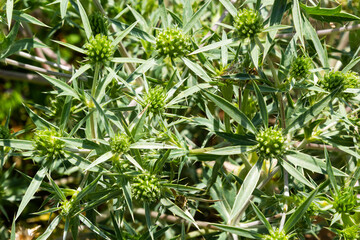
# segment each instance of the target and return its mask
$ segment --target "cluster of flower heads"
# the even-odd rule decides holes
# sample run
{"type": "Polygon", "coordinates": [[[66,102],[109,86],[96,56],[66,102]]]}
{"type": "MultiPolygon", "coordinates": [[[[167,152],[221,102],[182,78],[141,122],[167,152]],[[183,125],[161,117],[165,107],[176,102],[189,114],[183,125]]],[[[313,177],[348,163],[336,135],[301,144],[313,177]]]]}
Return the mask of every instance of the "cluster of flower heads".
{"type": "Polygon", "coordinates": [[[113,153],[117,154],[121,154],[125,153],[130,150],[131,141],[130,136],[129,138],[126,134],[120,133],[119,133],[112,138],[110,142],[110,146],[113,153]]]}
{"type": "Polygon", "coordinates": [[[302,57],[297,57],[292,63],[290,69],[290,76],[295,79],[298,80],[306,78],[310,75],[310,70],[312,66],[312,62],[310,58],[309,57],[301,56],[302,57]]]}
{"type": "Polygon", "coordinates": [[[46,157],[47,160],[55,160],[63,157],[64,155],[64,151],[65,143],[61,140],[58,138],[62,136],[59,132],[54,129],[46,129],[44,130],[37,130],[35,133],[34,140],[35,150],[38,156],[42,157],[46,157]]]}
{"type": "Polygon", "coordinates": [[[144,107],[148,106],[148,109],[150,112],[157,113],[164,111],[164,108],[166,103],[165,98],[166,100],[166,94],[162,86],[157,86],[154,88],[150,88],[149,91],[145,94],[144,99],[144,107]]]}
{"type": "Polygon", "coordinates": [[[4,126],[0,126],[0,139],[9,139],[11,135],[11,133],[10,129],[4,126]]]}
{"type": "Polygon", "coordinates": [[[261,156],[265,157],[266,159],[275,157],[282,154],[285,149],[285,140],[282,134],[282,130],[277,128],[279,127],[269,127],[264,130],[259,132],[256,136],[256,139],[258,143],[258,150],[261,156]]]}
{"type": "Polygon", "coordinates": [[[102,14],[98,12],[93,12],[89,17],[89,21],[93,34],[96,35],[98,34],[107,35],[108,25],[106,20],[102,14]]]}
{"type": "Polygon", "coordinates": [[[141,175],[140,175],[135,178],[134,177],[134,181],[131,186],[132,188],[132,195],[133,195],[135,199],[139,200],[141,202],[149,203],[157,201],[161,196],[161,188],[159,179],[154,175],[152,175],[149,173],[145,173],[141,175]]]}
{"type": "Polygon", "coordinates": [[[164,57],[168,56],[172,58],[180,57],[185,55],[190,51],[191,45],[190,37],[182,32],[182,30],[178,28],[169,28],[164,30],[157,35],[156,42],[156,50],[158,51],[159,55],[164,57]]]}
{"type": "Polygon", "coordinates": [[[89,60],[93,63],[102,63],[104,64],[108,62],[112,59],[114,52],[114,47],[112,46],[112,42],[108,38],[108,37],[101,34],[97,34],[94,38],[92,38],[89,42],[85,44],[86,52],[87,55],[89,60]]]}
{"type": "Polygon", "coordinates": [[[358,88],[360,84],[360,80],[358,74],[354,72],[350,71],[346,73],[339,71],[332,71],[328,73],[327,73],[319,83],[321,87],[327,91],[331,92],[339,88],[340,92],[348,88],[358,88]]]}
{"type": "Polygon", "coordinates": [[[265,240],[288,240],[292,237],[288,235],[283,231],[279,231],[281,230],[277,229],[274,231],[270,231],[269,235],[264,235],[263,238],[265,240]]]}
{"type": "Polygon", "coordinates": [[[256,11],[251,9],[240,9],[238,13],[234,20],[234,25],[237,36],[241,38],[241,39],[252,38],[262,31],[263,25],[263,20],[259,12],[256,11]]]}
{"type": "Polygon", "coordinates": [[[356,207],[358,207],[357,200],[357,195],[352,188],[348,187],[345,188],[340,191],[342,192],[340,192],[334,196],[333,205],[333,206],[337,213],[345,214],[349,214],[353,212],[356,207]]]}

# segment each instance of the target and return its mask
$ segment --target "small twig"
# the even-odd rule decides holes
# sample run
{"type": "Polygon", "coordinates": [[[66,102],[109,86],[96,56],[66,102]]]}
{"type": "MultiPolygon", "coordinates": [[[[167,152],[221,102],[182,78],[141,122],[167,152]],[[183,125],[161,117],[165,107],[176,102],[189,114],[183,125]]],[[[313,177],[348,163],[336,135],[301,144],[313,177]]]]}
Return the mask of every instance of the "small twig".
{"type": "MultiPolygon", "coordinates": [[[[325,29],[316,31],[318,36],[330,35],[331,33],[336,32],[343,32],[355,30],[360,29],[360,24],[355,24],[357,25],[346,26],[338,28],[330,29],[325,29]]],[[[283,34],[278,34],[277,33],[276,38],[290,38],[294,36],[296,34],[294,33],[287,33],[283,34]]]]}
{"type": "Polygon", "coordinates": [[[23,73],[19,72],[4,70],[0,69],[0,78],[5,79],[11,80],[24,81],[36,84],[45,85],[49,85],[49,82],[45,79],[42,77],[36,74],[23,73]]]}
{"type": "Polygon", "coordinates": [[[33,60],[37,62],[46,64],[47,65],[52,66],[52,67],[61,69],[65,71],[71,72],[72,70],[71,68],[63,65],[60,65],[56,63],[46,60],[46,59],[35,56],[32,55],[24,52],[21,52],[21,51],[16,54],[18,55],[25,58],[33,60]]]}
{"type": "Polygon", "coordinates": [[[43,73],[43,74],[57,76],[67,78],[71,78],[72,76],[72,75],[64,73],[54,72],[56,71],[51,71],[35,66],[28,64],[23,63],[10,59],[6,58],[0,61],[4,62],[6,64],[12,65],[21,68],[26,69],[32,71],[43,73]]]}
{"type": "MultiPolygon", "coordinates": [[[[325,146],[328,151],[337,152],[344,152],[338,148],[328,145],[312,143],[307,143],[309,144],[304,145],[303,148],[313,150],[322,150],[323,152],[325,146]]],[[[301,142],[295,142],[294,146],[297,147],[301,145],[301,142]]]]}

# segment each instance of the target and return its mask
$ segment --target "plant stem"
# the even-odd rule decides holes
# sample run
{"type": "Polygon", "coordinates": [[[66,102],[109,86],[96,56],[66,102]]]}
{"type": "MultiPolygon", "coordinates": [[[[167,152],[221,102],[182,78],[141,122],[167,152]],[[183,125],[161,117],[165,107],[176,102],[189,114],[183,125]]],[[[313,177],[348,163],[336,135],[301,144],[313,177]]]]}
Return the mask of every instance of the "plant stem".
{"type": "MultiPolygon", "coordinates": [[[[91,96],[95,99],[96,92],[96,88],[99,75],[99,73],[101,65],[100,63],[96,63],[95,66],[93,81],[92,86],[91,92],[91,96]]],[[[90,121],[91,133],[93,139],[96,139],[97,137],[96,124],[94,120],[94,116],[95,112],[93,112],[90,117],[90,121]]],[[[91,101],[91,106],[93,107],[94,104],[92,100],[91,101]]]]}

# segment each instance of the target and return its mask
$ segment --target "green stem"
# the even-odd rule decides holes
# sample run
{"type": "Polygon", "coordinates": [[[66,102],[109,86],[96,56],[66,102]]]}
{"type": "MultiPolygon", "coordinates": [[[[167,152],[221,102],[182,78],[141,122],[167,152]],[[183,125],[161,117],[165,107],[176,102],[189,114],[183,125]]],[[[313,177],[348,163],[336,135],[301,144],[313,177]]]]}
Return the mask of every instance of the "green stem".
{"type": "MultiPolygon", "coordinates": [[[[232,101],[233,93],[233,88],[232,84],[226,84],[226,85],[222,87],[222,92],[223,96],[226,100],[230,102],[232,101]]],[[[230,133],[231,132],[231,128],[230,117],[228,114],[224,113],[224,118],[225,128],[226,132],[230,133]]]]}
{"type": "MultiPolygon", "coordinates": [[[[97,83],[101,66],[101,64],[96,62],[95,67],[93,80],[91,92],[91,96],[95,99],[97,83]]],[[[90,121],[91,133],[93,139],[95,139],[97,138],[96,123],[94,119],[94,116],[95,112],[93,112],[90,117],[90,121]]],[[[91,99],[91,107],[95,106],[94,105],[93,101],[91,99]]]]}

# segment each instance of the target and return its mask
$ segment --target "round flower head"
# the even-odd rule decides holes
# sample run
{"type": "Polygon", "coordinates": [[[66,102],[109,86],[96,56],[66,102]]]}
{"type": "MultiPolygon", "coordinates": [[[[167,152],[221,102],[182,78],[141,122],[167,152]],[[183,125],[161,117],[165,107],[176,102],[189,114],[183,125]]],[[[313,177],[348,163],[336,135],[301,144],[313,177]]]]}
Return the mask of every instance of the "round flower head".
{"type": "Polygon", "coordinates": [[[120,154],[126,153],[130,149],[131,139],[125,134],[118,134],[113,138],[111,139],[110,144],[111,149],[113,153],[120,154]]]}
{"type": "Polygon", "coordinates": [[[265,240],[289,240],[291,236],[288,236],[284,231],[280,231],[278,228],[276,231],[270,231],[270,234],[268,235],[264,235],[263,238],[265,240]]]}
{"type": "Polygon", "coordinates": [[[357,206],[357,193],[356,195],[352,188],[348,187],[346,188],[344,188],[339,194],[335,195],[333,203],[333,206],[337,213],[344,213],[349,214],[353,212],[353,211],[357,206]]]}
{"type": "Polygon", "coordinates": [[[258,141],[258,148],[260,155],[268,159],[268,158],[272,158],[282,154],[285,149],[285,140],[282,134],[281,130],[276,127],[271,127],[259,132],[256,137],[257,143],[258,141]]]}
{"type": "Polygon", "coordinates": [[[292,63],[290,69],[290,76],[296,79],[297,80],[303,79],[308,77],[310,73],[311,65],[311,59],[307,57],[301,56],[303,57],[297,57],[292,63]]]}
{"type": "Polygon", "coordinates": [[[9,139],[11,134],[11,132],[8,128],[4,126],[0,126],[0,139],[9,139]]]}
{"type": "Polygon", "coordinates": [[[340,231],[339,230],[337,231],[340,236],[343,237],[340,239],[349,240],[356,240],[360,239],[360,226],[358,225],[354,225],[349,227],[348,227],[340,231]]]}
{"type": "Polygon", "coordinates": [[[161,188],[159,180],[155,175],[152,175],[148,173],[145,173],[134,178],[134,182],[132,184],[132,195],[133,195],[135,199],[139,200],[141,202],[145,202],[149,203],[157,201],[160,198],[161,194],[161,188]]]}
{"type": "Polygon", "coordinates": [[[60,133],[54,129],[46,129],[44,130],[37,130],[35,133],[34,141],[35,145],[35,149],[37,154],[42,157],[46,157],[46,159],[51,160],[55,160],[64,156],[64,151],[65,143],[59,139],[57,138],[62,136],[61,135],[60,133]]]}
{"type": "Polygon", "coordinates": [[[107,27],[107,22],[103,15],[98,12],[93,12],[89,17],[89,19],[90,25],[94,35],[100,34],[107,35],[107,31],[108,25],[107,27]]]}
{"type": "Polygon", "coordinates": [[[169,28],[165,30],[164,30],[157,35],[156,44],[156,50],[158,51],[159,55],[164,57],[168,56],[172,58],[180,57],[185,55],[186,54],[190,51],[190,40],[189,36],[185,35],[179,28],[169,28]]]}
{"type": "Polygon", "coordinates": [[[156,113],[162,112],[164,109],[166,102],[165,103],[166,95],[166,94],[161,86],[157,86],[154,88],[152,88],[145,94],[144,99],[144,105],[145,107],[148,106],[148,110],[151,112],[156,113]]]}
{"type": "Polygon", "coordinates": [[[85,44],[86,52],[87,56],[88,54],[88,59],[93,63],[104,63],[104,64],[111,60],[114,53],[114,49],[112,45],[111,46],[111,42],[106,36],[99,34],[97,34],[94,39],[93,37],[89,42],[85,44]]]}
{"type": "Polygon", "coordinates": [[[234,25],[236,33],[241,39],[252,38],[262,31],[263,20],[259,12],[256,11],[251,9],[240,9],[238,13],[234,20],[234,25]]]}

